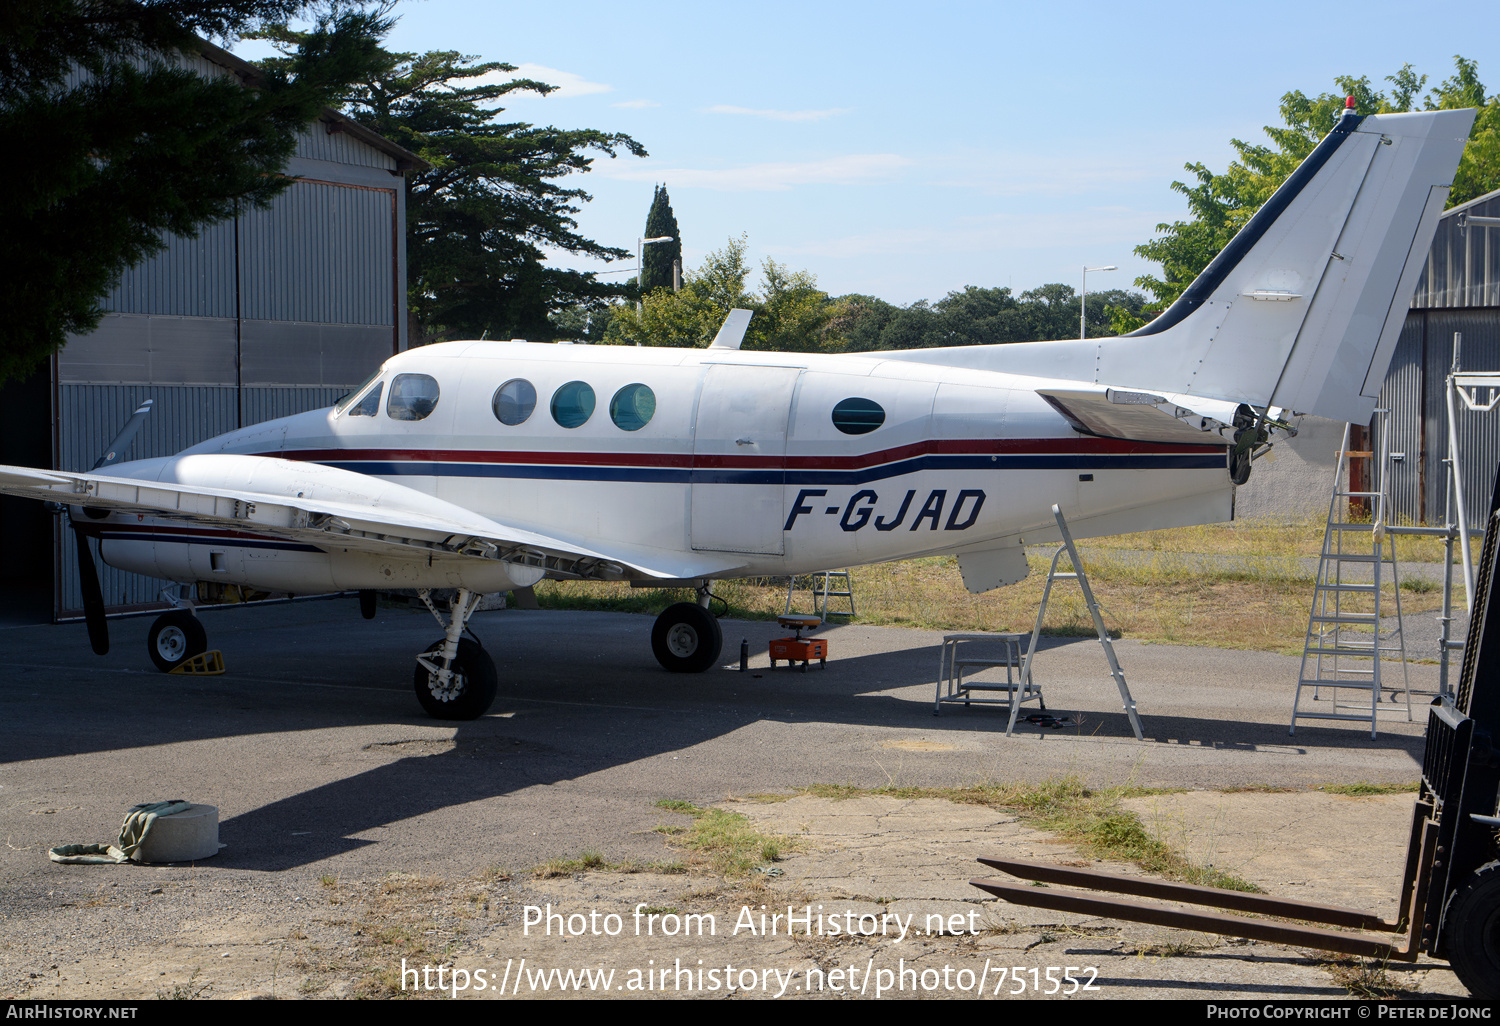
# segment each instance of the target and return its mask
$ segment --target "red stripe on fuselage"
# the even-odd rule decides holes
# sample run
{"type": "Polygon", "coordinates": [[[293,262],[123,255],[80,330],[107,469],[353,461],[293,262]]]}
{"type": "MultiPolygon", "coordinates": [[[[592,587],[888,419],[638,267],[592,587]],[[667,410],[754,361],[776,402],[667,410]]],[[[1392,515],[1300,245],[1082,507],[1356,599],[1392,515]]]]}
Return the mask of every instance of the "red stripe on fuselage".
{"type": "Polygon", "coordinates": [[[1156,443],[1092,437],[1042,439],[936,439],[855,455],[767,456],[720,454],[609,452],[404,449],[310,449],[258,455],[313,462],[379,461],[428,462],[691,468],[761,468],[857,470],[930,454],[951,455],[1091,454],[1108,455],[1180,454],[1197,455],[1223,449],[1228,443],[1156,443]]]}

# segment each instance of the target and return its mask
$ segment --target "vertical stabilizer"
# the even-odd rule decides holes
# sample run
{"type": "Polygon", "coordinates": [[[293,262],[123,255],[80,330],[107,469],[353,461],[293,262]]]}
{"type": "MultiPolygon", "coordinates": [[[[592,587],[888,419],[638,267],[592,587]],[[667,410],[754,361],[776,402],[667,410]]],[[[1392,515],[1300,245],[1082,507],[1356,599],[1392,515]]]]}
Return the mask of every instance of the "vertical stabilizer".
{"type": "Polygon", "coordinates": [[[1122,338],[884,353],[888,358],[967,366],[1116,387],[1282,408],[1347,421],[1366,421],[1372,411],[1475,114],[1473,110],[1359,116],[1349,112],[1178,299],[1157,320],[1122,338]]]}

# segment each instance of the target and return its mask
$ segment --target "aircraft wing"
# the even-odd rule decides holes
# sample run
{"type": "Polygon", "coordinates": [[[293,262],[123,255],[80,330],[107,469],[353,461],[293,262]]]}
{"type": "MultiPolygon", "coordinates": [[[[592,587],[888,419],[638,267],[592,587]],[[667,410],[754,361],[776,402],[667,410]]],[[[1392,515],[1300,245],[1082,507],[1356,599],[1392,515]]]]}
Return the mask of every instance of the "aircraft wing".
{"type": "Polygon", "coordinates": [[[1045,388],[1036,391],[1079,430],[1092,435],[1136,441],[1173,443],[1227,444],[1231,441],[1234,404],[1214,401],[1192,400],[1198,411],[1177,404],[1176,397],[1138,391],[1107,388],[1084,389],[1045,388]]]}
{"type": "Polygon", "coordinates": [[[203,455],[119,465],[115,474],[75,473],[0,465],[0,494],[168,519],[301,542],[326,549],[345,549],[411,557],[426,553],[505,562],[567,576],[597,579],[689,579],[709,577],[740,565],[719,554],[686,553],[624,545],[585,545],[576,540],[501,523],[468,509],[393,482],[322,465],[255,456],[203,455]]]}

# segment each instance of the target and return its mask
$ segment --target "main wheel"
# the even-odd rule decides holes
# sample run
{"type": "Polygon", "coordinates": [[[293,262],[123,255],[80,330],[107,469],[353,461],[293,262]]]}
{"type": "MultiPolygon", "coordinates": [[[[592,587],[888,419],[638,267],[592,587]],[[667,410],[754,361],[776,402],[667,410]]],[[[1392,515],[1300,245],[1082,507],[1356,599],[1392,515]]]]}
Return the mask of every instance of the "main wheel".
{"type": "Polygon", "coordinates": [[[185,610],[174,610],[159,617],[153,624],[148,635],[148,652],[154,664],[163,672],[169,672],[189,658],[207,651],[206,632],[201,623],[195,616],[185,610]]]}
{"type": "Polygon", "coordinates": [[[1454,892],[1445,918],[1444,939],[1447,956],[1457,977],[1476,999],[1500,1000],[1500,860],[1483,865],[1454,892]]]}
{"type": "MultiPolygon", "coordinates": [[[[469,720],[478,718],[488,710],[496,695],[498,684],[497,672],[492,659],[477,642],[464,638],[459,641],[450,679],[446,688],[441,685],[439,676],[418,662],[414,676],[414,690],[425,711],[434,718],[452,720],[469,720]]],[[[423,655],[434,661],[440,656],[444,643],[440,641],[430,647],[423,655]]]]}
{"type": "Polygon", "coordinates": [[[722,633],[717,620],[706,610],[694,603],[684,603],[672,605],[658,617],[653,627],[652,636],[653,653],[664,668],[672,672],[702,672],[717,662],[722,648],[722,633]]]}

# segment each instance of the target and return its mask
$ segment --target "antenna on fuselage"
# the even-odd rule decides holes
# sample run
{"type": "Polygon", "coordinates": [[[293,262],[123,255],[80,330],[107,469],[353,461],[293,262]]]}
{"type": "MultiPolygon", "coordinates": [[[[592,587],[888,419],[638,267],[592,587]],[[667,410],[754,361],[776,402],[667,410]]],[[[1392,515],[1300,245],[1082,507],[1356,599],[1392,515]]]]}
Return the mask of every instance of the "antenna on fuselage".
{"type": "Polygon", "coordinates": [[[740,346],[752,315],[752,311],[740,309],[732,309],[727,315],[718,332],[708,348],[738,350],[740,346]]]}

